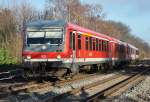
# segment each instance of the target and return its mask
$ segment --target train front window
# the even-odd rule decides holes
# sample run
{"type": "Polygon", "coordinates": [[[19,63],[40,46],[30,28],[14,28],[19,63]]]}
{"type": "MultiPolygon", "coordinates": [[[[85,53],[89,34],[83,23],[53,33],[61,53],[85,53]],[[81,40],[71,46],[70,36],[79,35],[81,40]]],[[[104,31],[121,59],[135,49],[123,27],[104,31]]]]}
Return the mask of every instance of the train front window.
{"type": "Polygon", "coordinates": [[[45,30],[35,31],[28,31],[27,34],[27,44],[46,44],[53,45],[57,44],[58,46],[58,44],[62,44],[63,33],[62,29],[46,29],[48,30],[43,29],[45,30]]]}
{"type": "Polygon", "coordinates": [[[30,33],[30,31],[26,34],[28,34],[27,37],[27,44],[43,44],[44,42],[44,32],[31,31],[30,33]]]}

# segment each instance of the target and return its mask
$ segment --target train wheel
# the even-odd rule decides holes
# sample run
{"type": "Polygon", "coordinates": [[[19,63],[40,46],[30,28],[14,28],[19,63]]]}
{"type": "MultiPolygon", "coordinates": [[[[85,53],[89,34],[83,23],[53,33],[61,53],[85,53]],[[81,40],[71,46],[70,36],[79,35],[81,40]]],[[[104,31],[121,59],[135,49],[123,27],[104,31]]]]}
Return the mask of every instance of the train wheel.
{"type": "Polygon", "coordinates": [[[108,69],[108,66],[105,62],[103,65],[102,63],[101,70],[103,73],[106,73],[108,69]]]}
{"type": "Polygon", "coordinates": [[[83,67],[85,68],[83,69],[85,72],[86,73],[91,73],[91,65],[87,65],[83,67]]]}
{"type": "Polygon", "coordinates": [[[72,73],[71,69],[67,68],[66,72],[61,76],[65,79],[69,79],[72,78],[71,73],[72,73]]]}
{"type": "Polygon", "coordinates": [[[100,71],[101,67],[99,63],[97,66],[97,70],[100,71]]]}
{"type": "Polygon", "coordinates": [[[40,63],[39,73],[40,77],[43,77],[41,78],[46,77],[48,76],[46,70],[46,63],[40,63]]]}
{"type": "Polygon", "coordinates": [[[72,65],[71,69],[71,73],[75,73],[73,74],[79,73],[79,66],[74,64],[75,65],[72,65]]]}
{"type": "Polygon", "coordinates": [[[24,75],[23,75],[26,80],[31,80],[33,76],[33,74],[32,70],[28,69],[24,69],[24,75]]]}
{"type": "Polygon", "coordinates": [[[72,65],[72,67],[71,68],[67,68],[66,74],[65,72],[63,76],[66,80],[67,79],[74,78],[72,77],[79,73],[79,66],[77,65],[72,65]]]}

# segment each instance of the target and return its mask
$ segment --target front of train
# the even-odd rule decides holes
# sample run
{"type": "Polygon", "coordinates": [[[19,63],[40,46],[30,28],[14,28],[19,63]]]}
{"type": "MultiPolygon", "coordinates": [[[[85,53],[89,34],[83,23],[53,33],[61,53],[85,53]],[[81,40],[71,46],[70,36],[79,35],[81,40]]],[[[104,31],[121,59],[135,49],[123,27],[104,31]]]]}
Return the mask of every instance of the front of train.
{"type": "Polygon", "coordinates": [[[37,71],[41,72],[47,70],[45,69],[48,63],[51,64],[51,68],[52,66],[54,67],[58,66],[61,61],[62,52],[64,51],[64,44],[65,26],[65,22],[63,21],[34,21],[36,22],[28,23],[26,26],[26,28],[24,32],[24,46],[22,55],[23,57],[23,62],[24,68],[30,69],[31,70],[35,73],[37,73],[37,71]]]}

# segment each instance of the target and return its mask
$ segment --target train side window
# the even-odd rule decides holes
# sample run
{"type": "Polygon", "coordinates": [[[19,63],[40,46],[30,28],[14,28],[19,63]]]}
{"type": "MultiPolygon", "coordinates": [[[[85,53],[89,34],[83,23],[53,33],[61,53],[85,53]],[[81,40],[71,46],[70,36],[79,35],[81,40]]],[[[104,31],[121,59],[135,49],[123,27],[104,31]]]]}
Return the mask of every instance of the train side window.
{"type": "Polygon", "coordinates": [[[102,51],[105,51],[105,42],[106,41],[102,40],[102,51]]]}
{"type": "Polygon", "coordinates": [[[121,52],[120,45],[119,46],[119,54],[121,52]]]}
{"type": "Polygon", "coordinates": [[[102,50],[103,52],[105,48],[103,47],[105,47],[104,44],[104,40],[102,40],[102,50]]]}
{"type": "Polygon", "coordinates": [[[97,38],[96,39],[96,51],[100,50],[99,49],[99,42],[97,38]]]}
{"type": "Polygon", "coordinates": [[[104,41],[104,50],[106,53],[106,41],[104,41]]]}
{"type": "Polygon", "coordinates": [[[78,49],[81,49],[81,36],[82,35],[78,34],[78,49]]]}
{"type": "Polygon", "coordinates": [[[70,32],[70,39],[69,37],[70,43],[70,47],[72,50],[73,46],[73,42],[72,35],[73,37],[72,32],[70,32]]]}
{"type": "Polygon", "coordinates": [[[122,53],[124,53],[125,49],[124,45],[122,45],[122,49],[121,47],[122,53]]]}
{"type": "Polygon", "coordinates": [[[70,33],[70,39],[69,37],[70,41],[70,48],[74,50],[75,50],[75,33],[71,32],[70,33]]]}
{"type": "Polygon", "coordinates": [[[106,41],[106,50],[108,53],[108,41],[106,41]]]}
{"type": "Polygon", "coordinates": [[[88,44],[89,46],[88,42],[89,44],[89,38],[87,36],[85,42],[86,46],[86,50],[87,50],[89,49],[88,44]]]}
{"type": "Polygon", "coordinates": [[[127,54],[129,54],[129,47],[127,47],[127,54]]]}
{"type": "Polygon", "coordinates": [[[109,52],[109,42],[107,40],[106,45],[107,43],[106,47],[107,45],[107,52],[109,52]]]}
{"type": "Polygon", "coordinates": [[[95,51],[95,38],[93,38],[93,51],[95,51]]]}
{"type": "Polygon", "coordinates": [[[120,52],[122,52],[121,45],[120,45],[119,49],[120,47],[120,52]]]}
{"type": "Polygon", "coordinates": [[[116,51],[118,51],[118,45],[116,43],[115,46],[116,51]]]}
{"type": "Polygon", "coordinates": [[[108,52],[108,41],[106,41],[106,52],[108,52]]]}
{"type": "Polygon", "coordinates": [[[107,45],[107,41],[105,41],[105,50],[107,53],[108,46],[107,45]]]}
{"type": "Polygon", "coordinates": [[[90,37],[90,50],[92,50],[92,37],[90,37]]]}
{"type": "Polygon", "coordinates": [[[122,48],[121,50],[122,46],[120,44],[119,49],[120,47],[120,53],[122,53],[122,48]]]}
{"type": "Polygon", "coordinates": [[[137,49],[136,54],[137,55],[139,55],[139,51],[137,49]]]}
{"type": "Polygon", "coordinates": [[[73,35],[73,39],[72,37],[73,41],[72,39],[73,43],[73,50],[75,50],[75,43],[76,43],[75,39],[75,35],[76,34],[72,33],[73,35]]]}
{"type": "Polygon", "coordinates": [[[99,40],[99,51],[101,51],[102,43],[101,45],[101,40],[99,40]]]}
{"type": "Polygon", "coordinates": [[[106,51],[106,41],[103,42],[104,46],[104,51],[106,51]]]}
{"type": "Polygon", "coordinates": [[[101,41],[102,47],[101,46],[102,50],[101,48],[102,52],[104,49],[103,50],[104,46],[103,48],[104,44],[103,46],[103,40],[101,41]]]}

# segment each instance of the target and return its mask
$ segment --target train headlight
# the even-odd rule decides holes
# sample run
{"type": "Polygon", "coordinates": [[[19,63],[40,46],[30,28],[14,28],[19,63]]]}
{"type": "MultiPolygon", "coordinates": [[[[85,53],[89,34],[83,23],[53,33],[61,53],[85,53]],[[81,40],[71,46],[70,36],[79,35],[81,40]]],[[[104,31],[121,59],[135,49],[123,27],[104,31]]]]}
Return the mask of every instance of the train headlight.
{"type": "Polygon", "coordinates": [[[31,59],[31,55],[30,57],[28,54],[27,59],[31,59]]]}
{"type": "Polygon", "coordinates": [[[60,59],[62,57],[59,55],[58,54],[57,59],[60,59]]]}
{"type": "Polygon", "coordinates": [[[44,45],[45,46],[42,46],[43,51],[44,50],[48,48],[44,45]]]}

